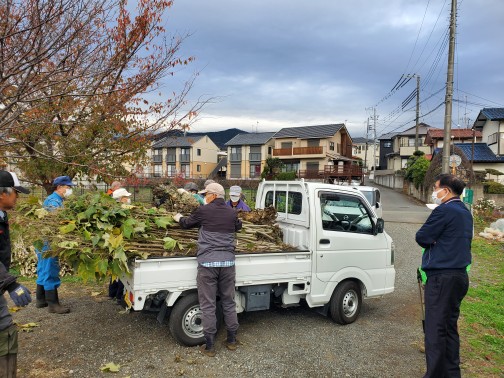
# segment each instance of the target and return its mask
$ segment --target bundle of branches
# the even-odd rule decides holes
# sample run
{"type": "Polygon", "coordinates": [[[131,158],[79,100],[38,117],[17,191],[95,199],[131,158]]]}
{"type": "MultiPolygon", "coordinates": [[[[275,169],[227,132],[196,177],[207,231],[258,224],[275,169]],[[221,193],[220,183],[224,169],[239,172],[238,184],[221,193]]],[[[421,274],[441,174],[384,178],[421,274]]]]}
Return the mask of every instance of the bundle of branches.
{"type": "Polygon", "coordinates": [[[188,214],[197,209],[200,205],[193,195],[187,192],[179,193],[177,187],[170,183],[168,184],[163,184],[155,186],[152,190],[154,199],[154,206],[161,207],[171,212],[178,212],[184,214],[188,214]]]}
{"type": "MultiPolygon", "coordinates": [[[[90,193],[67,200],[64,208],[49,212],[39,206],[28,205],[13,214],[14,222],[23,230],[22,235],[25,244],[31,244],[40,249],[46,240],[52,248],[45,254],[59,257],[60,261],[71,265],[75,272],[85,279],[95,278],[99,280],[111,275],[117,276],[124,272],[129,273],[128,259],[161,256],[195,256],[197,249],[198,229],[183,230],[172,219],[174,212],[169,212],[164,208],[147,208],[135,206],[121,205],[103,193],[90,193]]],[[[293,249],[282,244],[281,233],[277,226],[254,224],[244,220],[244,227],[237,235],[237,253],[262,253],[293,249]]]]}

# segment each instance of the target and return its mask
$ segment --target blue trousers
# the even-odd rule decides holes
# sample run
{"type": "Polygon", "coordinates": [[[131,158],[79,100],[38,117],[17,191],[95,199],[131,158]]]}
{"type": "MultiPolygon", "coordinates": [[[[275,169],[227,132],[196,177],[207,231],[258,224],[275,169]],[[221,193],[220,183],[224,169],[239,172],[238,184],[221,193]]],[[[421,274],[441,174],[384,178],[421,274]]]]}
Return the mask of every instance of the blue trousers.
{"type": "Polygon", "coordinates": [[[57,257],[42,258],[42,252],[37,251],[38,260],[37,267],[37,277],[36,284],[44,286],[44,290],[55,290],[60,286],[61,282],[59,276],[60,267],[57,257]]]}
{"type": "Polygon", "coordinates": [[[429,275],[425,288],[425,350],[427,371],[424,377],[435,378],[461,377],[460,366],[460,357],[459,353],[460,345],[457,323],[460,312],[460,305],[468,290],[469,282],[467,271],[453,271],[429,275]]]}

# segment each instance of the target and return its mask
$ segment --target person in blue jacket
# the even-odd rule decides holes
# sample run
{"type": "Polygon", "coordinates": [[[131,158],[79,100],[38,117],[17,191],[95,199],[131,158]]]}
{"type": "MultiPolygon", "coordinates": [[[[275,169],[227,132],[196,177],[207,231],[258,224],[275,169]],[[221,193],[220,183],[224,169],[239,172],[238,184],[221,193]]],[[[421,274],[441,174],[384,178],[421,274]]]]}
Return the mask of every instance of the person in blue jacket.
{"type": "MultiPolygon", "coordinates": [[[[41,250],[37,250],[38,263],[37,264],[37,273],[38,277],[36,281],[37,285],[36,294],[36,308],[48,307],[48,312],[53,313],[62,314],[69,313],[70,309],[60,304],[57,290],[61,283],[59,276],[60,267],[57,257],[43,257],[43,253],[50,249],[50,245],[46,242],[41,250]]],[[[43,207],[49,211],[53,211],[59,208],[63,207],[63,203],[64,199],[72,195],[72,187],[75,185],[68,176],[61,176],[54,179],[53,184],[53,193],[48,196],[43,203],[43,207]]]]}
{"type": "Polygon", "coordinates": [[[439,205],[432,212],[425,223],[416,234],[416,242],[425,250],[422,256],[422,269],[427,277],[424,296],[425,300],[425,351],[427,371],[424,377],[461,377],[459,353],[460,345],[457,323],[460,312],[460,305],[468,290],[469,282],[467,271],[467,266],[471,264],[471,243],[473,235],[473,219],[471,213],[460,199],[465,183],[455,176],[448,174],[443,174],[437,177],[432,195],[433,202],[439,205]]]}

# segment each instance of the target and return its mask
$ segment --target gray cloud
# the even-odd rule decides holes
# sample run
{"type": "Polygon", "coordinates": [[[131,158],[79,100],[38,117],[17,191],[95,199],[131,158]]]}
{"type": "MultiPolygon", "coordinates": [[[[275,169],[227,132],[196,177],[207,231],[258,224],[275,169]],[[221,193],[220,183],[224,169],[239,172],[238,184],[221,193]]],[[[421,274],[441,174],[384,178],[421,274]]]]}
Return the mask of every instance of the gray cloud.
{"type": "MultiPolygon", "coordinates": [[[[363,125],[370,112],[364,109],[378,103],[388,92],[403,73],[419,73],[422,78],[427,78],[448,26],[450,2],[430,2],[414,53],[412,53],[428,1],[375,1],[371,0],[294,2],[286,0],[245,2],[228,0],[205,1],[201,0],[184,1],[178,0],[168,14],[167,27],[168,31],[191,32],[191,37],[184,42],[184,54],[196,56],[197,60],[190,68],[201,71],[191,96],[195,98],[203,94],[220,97],[218,102],[206,108],[195,128],[206,131],[211,129],[236,127],[246,129],[258,120],[263,131],[280,127],[346,121],[353,135],[363,134],[363,125]]],[[[498,106],[473,95],[504,104],[502,92],[504,51],[500,40],[504,27],[500,16],[504,13],[504,2],[500,0],[482,0],[475,2],[463,0],[459,8],[455,86],[471,94],[467,102],[485,105],[498,106]]],[[[405,113],[392,123],[389,113],[399,106],[414,88],[414,79],[392,97],[378,105],[379,130],[390,131],[415,117],[413,112],[405,113]]],[[[428,84],[422,91],[422,99],[443,86],[446,80],[447,47],[441,56],[428,84]]],[[[444,100],[444,92],[421,105],[423,115],[444,100]]],[[[444,113],[442,109],[423,119],[434,126],[442,127],[444,113]]],[[[473,105],[462,108],[473,120],[481,107],[473,105]]],[[[460,118],[461,104],[454,105],[454,118],[460,118]]],[[[467,95],[457,92],[456,97],[467,95]]]]}

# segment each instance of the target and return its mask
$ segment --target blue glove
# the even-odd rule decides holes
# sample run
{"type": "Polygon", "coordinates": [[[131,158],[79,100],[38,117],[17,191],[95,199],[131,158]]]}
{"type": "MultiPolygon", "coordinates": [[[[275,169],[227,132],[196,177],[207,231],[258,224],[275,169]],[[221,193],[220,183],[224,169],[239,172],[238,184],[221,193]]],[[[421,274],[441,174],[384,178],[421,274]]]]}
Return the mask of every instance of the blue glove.
{"type": "Polygon", "coordinates": [[[31,293],[25,286],[21,285],[19,285],[16,289],[11,291],[9,294],[16,306],[21,307],[27,306],[32,300],[30,295],[31,293]]]}

